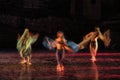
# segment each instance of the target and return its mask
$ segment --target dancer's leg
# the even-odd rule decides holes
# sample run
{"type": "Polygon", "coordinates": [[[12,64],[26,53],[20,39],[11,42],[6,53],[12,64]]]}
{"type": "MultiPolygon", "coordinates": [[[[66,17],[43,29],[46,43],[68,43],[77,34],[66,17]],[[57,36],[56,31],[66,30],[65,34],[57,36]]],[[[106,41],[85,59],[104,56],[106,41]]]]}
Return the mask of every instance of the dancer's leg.
{"type": "Polygon", "coordinates": [[[96,56],[96,52],[94,48],[90,45],[90,49],[91,59],[93,62],[96,61],[96,57],[94,56],[96,56]]]}
{"type": "Polygon", "coordinates": [[[20,63],[22,64],[26,63],[26,60],[24,54],[24,49],[22,49],[21,48],[20,55],[22,59],[20,63]]]}
{"type": "Polygon", "coordinates": [[[31,62],[31,56],[32,58],[31,51],[32,50],[31,46],[27,49],[26,53],[27,57],[27,64],[29,65],[33,64],[31,62]]]}
{"type": "Polygon", "coordinates": [[[98,49],[98,42],[96,40],[96,46],[94,50],[94,56],[96,57],[98,49]]]}
{"type": "Polygon", "coordinates": [[[64,58],[64,51],[62,50],[58,50],[56,53],[57,65],[57,70],[59,71],[63,71],[64,69],[63,63],[62,62],[64,58]]]}
{"type": "Polygon", "coordinates": [[[29,65],[33,64],[31,62],[31,56],[27,56],[27,64],[29,65]]]}
{"type": "Polygon", "coordinates": [[[59,55],[57,54],[59,54],[57,50],[56,52],[56,56],[57,64],[59,65],[60,64],[59,55]]]}

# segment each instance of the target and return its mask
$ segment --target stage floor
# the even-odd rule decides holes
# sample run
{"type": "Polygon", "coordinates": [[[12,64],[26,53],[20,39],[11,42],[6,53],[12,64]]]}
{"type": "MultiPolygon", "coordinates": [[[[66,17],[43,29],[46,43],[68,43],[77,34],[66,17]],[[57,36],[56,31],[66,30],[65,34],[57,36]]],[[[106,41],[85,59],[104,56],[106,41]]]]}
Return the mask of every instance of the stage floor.
{"type": "Polygon", "coordinates": [[[30,66],[24,65],[22,65],[18,62],[20,62],[20,58],[18,53],[17,52],[11,53],[13,52],[8,53],[2,52],[0,54],[0,80],[115,80],[113,79],[117,80],[120,79],[120,53],[98,53],[97,57],[97,61],[94,63],[91,62],[90,58],[90,54],[88,53],[67,53],[64,62],[65,69],[64,72],[57,72],[56,69],[56,62],[55,53],[49,53],[45,52],[41,53],[42,52],[36,52],[32,53],[32,63],[34,63],[30,66]]]}

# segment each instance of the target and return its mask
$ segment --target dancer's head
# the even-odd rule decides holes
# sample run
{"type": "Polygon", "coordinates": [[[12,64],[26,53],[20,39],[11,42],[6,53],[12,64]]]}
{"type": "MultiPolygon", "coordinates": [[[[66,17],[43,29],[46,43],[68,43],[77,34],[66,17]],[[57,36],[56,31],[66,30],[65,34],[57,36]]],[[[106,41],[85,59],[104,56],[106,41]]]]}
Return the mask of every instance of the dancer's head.
{"type": "Polygon", "coordinates": [[[62,31],[58,31],[57,33],[57,37],[63,38],[64,37],[64,33],[62,31]]]}

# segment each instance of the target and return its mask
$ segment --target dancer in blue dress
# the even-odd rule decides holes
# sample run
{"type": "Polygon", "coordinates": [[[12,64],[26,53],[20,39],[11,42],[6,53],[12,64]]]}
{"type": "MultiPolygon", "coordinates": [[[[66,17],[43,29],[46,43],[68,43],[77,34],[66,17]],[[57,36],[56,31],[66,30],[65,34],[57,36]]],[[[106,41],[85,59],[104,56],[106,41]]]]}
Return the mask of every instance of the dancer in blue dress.
{"type": "Polygon", "coordinates": [[[57,66],[57,71],[64,71],[63,61],[65,54],[65,50],[72,52],[74,51],[72,49],[68,47],[66,39],[64,37],[64,33],[60,31],[58,31],[57,34],[57,38],[54,40],[47,38],[46,37],[47,43],[44,41],[43,40],[43,45],[47,47],[52,50],[56,48],[56,52],[57,66]],[[46,43],[46,44],[45,45],[45,43],[46,43]]]}

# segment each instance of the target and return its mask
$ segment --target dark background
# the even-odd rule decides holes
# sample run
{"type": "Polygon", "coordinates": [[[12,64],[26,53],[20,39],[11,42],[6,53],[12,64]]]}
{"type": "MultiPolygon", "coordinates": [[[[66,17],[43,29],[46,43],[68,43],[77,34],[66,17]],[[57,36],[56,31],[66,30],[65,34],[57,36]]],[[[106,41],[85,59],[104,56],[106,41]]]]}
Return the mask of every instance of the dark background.
{"type": "MultiPolygon", "coordinates": [[[[99,49],[100,51],[104,51],[119,52],[120,50],[120,28],[119,30],[120,22],[120,0],[0,0],[0,50],[6,50],[4,51],[11,50],[16,50],[17,36],[18,33],[22,34],[24,30],[25,27],[29,28],[31,32],[40,34],[40,36],[38,40],[33,46],[34,50],[42,50],[46,49],[42,46],[42,41],[44,36],[48,36],[52,38],[55,38],[56,34],[56,32],[60,30],[64,32],[67,39],[75,42],[78,43],[82,40],[83,36],[93,30],[94,30],[95,25],[100,27],[102,32],[103,32],[108,29],[112,30],[111,31],[111,36],[112,42],[111,40],[111,45],[107,48],[104,47],[102,42],[100,40],[99,43],[99,49]]],[[[87,51],[87,49],[86,49],[82,51],[87,51]]]]}

